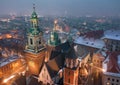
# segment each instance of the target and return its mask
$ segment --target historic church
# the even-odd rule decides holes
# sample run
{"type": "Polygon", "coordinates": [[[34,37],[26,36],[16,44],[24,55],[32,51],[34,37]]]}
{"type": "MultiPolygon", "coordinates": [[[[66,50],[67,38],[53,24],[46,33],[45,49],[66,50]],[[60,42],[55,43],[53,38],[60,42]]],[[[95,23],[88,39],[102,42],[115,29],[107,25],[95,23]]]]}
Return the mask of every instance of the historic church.
{"type": "Polygon", "coordinates": [[[27,63],[27,67],[26,71],[27,75],[31,76],[33,75],[37,77],[38,81],[39,82],[40,82],[44,85],[52,85],[56,84],[61,85],[78,85],[78,73],[79,63],[76,56],[73,43],[68,40],[66,42],[62,43],[59,37],[59,35],[56,30],[57,22],[55,19],[54,23],[54,27],[50,35],[49,39],[46,45],[43,39],[43,33],[41,29],[39,27],[38,22],[38,18],[37,14],[35,10],[35,7],[33,7],[33,12],[30,19],[31,24],[31,28],[28,29],[27,34],[27,40],[26,49],[24,50],[25,58],[27,63]]]}

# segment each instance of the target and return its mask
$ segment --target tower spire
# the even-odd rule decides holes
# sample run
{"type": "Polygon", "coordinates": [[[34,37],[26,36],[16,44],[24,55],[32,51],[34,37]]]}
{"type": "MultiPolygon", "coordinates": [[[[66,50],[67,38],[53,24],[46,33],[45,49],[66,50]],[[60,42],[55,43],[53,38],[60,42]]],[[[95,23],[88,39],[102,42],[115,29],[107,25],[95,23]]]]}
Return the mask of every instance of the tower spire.
{"type": "Polygon", "coordinates": [[[54,26],[53,31],[57,30],[56,29],[57,23],[59,21],[55,20],[54,21],[54,26]]]}
{"type": "Polygon", "coordinates": [[[33,11],[35,11],[35,4],[33,2],[33,11]]]}
{"type": "Polygon", "coordinates": [[[30,19],[31,25],[31,27],[28,31],[28,49],[26,50],[29,50],[33,52],[37,52],[36,53],[40,51],[43,47],[43,45],[42,32],[40,28],[39,27],[39,23],[38,25],[39,19],[38,21],[37,13],[35,11],[35,4],[33,4],[33,11],[30,19]]]}
{"type": "Polygon", "coordinates": [[[51,33],[49,41],[48,39],[48,44],[53,46],[57,46],[57,45],[61,44],[61,41],[60,41],[58,33],[56,31],[57,24],[57,20],[55,20],[54,23],[54,27],[52,32],[51,33]]]}

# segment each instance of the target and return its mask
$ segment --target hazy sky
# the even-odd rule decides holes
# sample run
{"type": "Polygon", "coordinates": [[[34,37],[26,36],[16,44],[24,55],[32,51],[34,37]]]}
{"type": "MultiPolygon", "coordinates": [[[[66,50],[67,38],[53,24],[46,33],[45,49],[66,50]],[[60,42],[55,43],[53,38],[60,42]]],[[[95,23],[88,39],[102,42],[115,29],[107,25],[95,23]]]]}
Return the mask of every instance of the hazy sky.
{"type": "Polygon", "coordinates": [[[0,0],[0,15],[3,14],[5,14],[16,13],[20,15],[27,14],[31,14],[32,10],[32,4],[35,3],[36,5],[36,10],[38,14],[43,15],[66,15],[64,14],[69,15],[75,15],[79,16],[84,15],[91,15],[95,16],[98,15],[102,16],[107,15],[113,16],[120,15],[120,0],[0,0]]]}

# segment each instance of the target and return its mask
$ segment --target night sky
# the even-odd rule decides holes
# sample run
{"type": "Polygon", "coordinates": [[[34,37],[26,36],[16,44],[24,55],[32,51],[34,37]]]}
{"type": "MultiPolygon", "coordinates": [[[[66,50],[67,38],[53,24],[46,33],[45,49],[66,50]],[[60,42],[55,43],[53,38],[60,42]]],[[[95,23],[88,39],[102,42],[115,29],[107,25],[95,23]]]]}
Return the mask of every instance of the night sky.
{"type": "Polygon", "coordinates": [[[58,15],[62,16],[64,15],[81,16],[85,15],[102,16],[113,16],[120,15],[120,0],[0,0],[0,15],[6,14],[15,13],[19,15],[23,15],[27,14],[27,15],[31,14],[32,10],[32,6],[34,2],[36,5],[36,10],[39,15],[58,15]]]}

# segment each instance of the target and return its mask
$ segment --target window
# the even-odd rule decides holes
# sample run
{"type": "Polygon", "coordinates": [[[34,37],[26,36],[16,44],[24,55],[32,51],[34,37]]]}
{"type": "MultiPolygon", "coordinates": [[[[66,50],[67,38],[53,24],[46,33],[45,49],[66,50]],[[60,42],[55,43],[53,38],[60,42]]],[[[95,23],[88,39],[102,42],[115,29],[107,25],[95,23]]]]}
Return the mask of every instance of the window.
{"type": "Polygon", "coordinates": [[[114,81],[114,79],[111,80],[114,81]]]}
{"type": "Polygon", "coordinates": [[[118,78],[116,81],[117,82],[119,82],[118,78]]]}
{"type": "Polygon", "coordinates": [[[68,75],[70,75],[70,71],[69,70],[68,75]]]}
{"type": "Polygon", "coordinates": [[[70,83],[70,79],[68,79],[68,83],[70,83]]]}
{"type": "Polygon", "coordinates": [[[110,85],[115,85],[113,83],[110,85]]]}
{"type": "Polygon", "coordinates": [[[99,63],[99,60],[97,60],[97,63],[99,63]]]}
{"type": "Polygon", "coordinates": [[[32,39],[30,37],[30,43],[32,46],[33,43],[32,39]]]}
{"type": "Polygon", "coordinates": [[[110,80],[110,78],[107,79],[110,80]]]}
{"type": "Polygon", "coordinates": [[[44,77],[44,74],[42,72],[42,77],[44,77]]]}
{"type": "Polygon", "coordinates": [[[41,44],[41,41],[39,39],[39,44],[41,44]]]}

